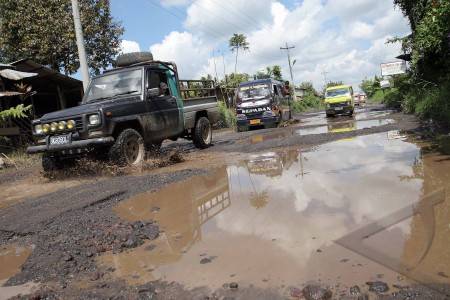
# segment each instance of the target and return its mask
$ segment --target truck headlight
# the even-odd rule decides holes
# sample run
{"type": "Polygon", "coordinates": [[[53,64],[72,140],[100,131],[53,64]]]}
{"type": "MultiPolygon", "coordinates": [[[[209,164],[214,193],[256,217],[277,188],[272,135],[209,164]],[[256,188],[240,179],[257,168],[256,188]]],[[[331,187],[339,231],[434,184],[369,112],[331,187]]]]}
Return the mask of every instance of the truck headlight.
{"type": "Polygon", "coordinates": [[[35,125],[34,129],[36,134],[37,134],[39,135],[43,133],[43,126],[40,124],[36,125],[35,125]]]}
{"type": "Polygon", "coordinates": [[[69,120],[66,125],[69,130],[70,130],[74,129],[76,124],[74,120],[69,120]]]}
{"type": "Polygon", "coordinates": [[[58,123],[54,122],[53,121],[50,125],[50,130],[51,132],[55,132],[56,131],[58,127],[58,123]]]}
{"type": "Polygon", "coordinates": [[[93,114],[95,115],[90,115],[89,118],[89,125],[94,126],[99,125],[100,123],[100,118],[98,114],[93,114]]]}
{"type": "Polygon", "coordinates": [[[50,126],[49,124],[46,124],[42,125],[42,130],[44,134],[47,134],[50,130],[50,126]]]}
{"type": "Polygon", "coordinates": [[[237,119],[242,120],[248,119],[247,118],[245,114],[244,114],[237,114],[237,119]]]}
{"type": "Polygon", "coordinates": [[[274,117],[275,115],[275,113],[274,112],[270,110],[271,111],[266,111],[263,113],[263,117],[274,117]]]}
{"type": "Polygon", "coordinates": [[[64,121],[62,121],[58,123],[58,130],[62,131],[66,129],[66,124],[68,124],[64,121]]]}

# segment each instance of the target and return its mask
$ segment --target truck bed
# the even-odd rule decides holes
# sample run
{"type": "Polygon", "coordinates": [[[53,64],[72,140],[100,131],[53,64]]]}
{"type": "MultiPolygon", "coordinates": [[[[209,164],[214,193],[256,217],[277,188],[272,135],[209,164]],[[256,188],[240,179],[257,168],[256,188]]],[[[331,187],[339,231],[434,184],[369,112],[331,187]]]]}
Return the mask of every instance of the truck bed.
{"type": "Polygon", "coordinates": [[[185,126],[186,129],[192,129],[195,125],[196,117],[197,113],[206,114],[212,124],[216,123],[219,119],[219,113],[217,100],[217,96],[212,96],[208,97],[184,99],[183,100],[184,105],[183,110],[184,110],[185,126]]]}
{"type": "Polygon", "coordinates": [[[217,122],[219,118],[218,106],[217,102],[216,89],[214,86],[214,82],[210,80],[179,80],[180,90],[184,105],[185,127],[187,129],[194,128],[197,114],[206,115],[212,124],[217,122]]]}

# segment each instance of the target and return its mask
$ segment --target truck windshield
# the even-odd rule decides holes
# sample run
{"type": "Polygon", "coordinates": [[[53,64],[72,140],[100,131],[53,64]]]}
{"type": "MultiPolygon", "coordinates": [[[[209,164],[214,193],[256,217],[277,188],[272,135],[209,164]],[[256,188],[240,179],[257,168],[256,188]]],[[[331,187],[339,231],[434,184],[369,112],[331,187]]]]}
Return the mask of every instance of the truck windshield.
{"type": "Polygon", "coordinates": [[[326,93],[326,97],[332,97],[345,96],[350,94],[350,93],[349,89],[343,88],[344,89],[340,89],[328,90],[326,93]]]}
{"type": "Polygon", "coordinates": [[[91,83],[86,93],[85,102],[91,102],[121,95],[134,94],[140,94],[142,87],[142,69],[137,69],[139,70],[134,70],[107,74],[103,76],[92,79],[91,83]]]}
{"type": "Polygon", "coordinates": [[[257,85],[253,85],[243,86],[239,87],[238,94],[240,100],[241,98],[241,101],[245,101],[249,100],[260,99],[264,98],[270,95],[270,90],[268,85],[266,84],[255,84],[257,85]]]}

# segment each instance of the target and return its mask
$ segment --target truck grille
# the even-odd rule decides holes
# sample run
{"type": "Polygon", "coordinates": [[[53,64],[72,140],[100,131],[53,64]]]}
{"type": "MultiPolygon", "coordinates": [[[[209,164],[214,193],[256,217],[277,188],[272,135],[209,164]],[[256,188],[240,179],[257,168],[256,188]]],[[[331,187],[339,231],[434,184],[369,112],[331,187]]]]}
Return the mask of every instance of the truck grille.
{"type": "Polygon", "coordinates": [[[83,126],[83,121],[81,117],[77,117],[72,119],[74,120],[76,124],[75,129],[76,127],[76,131],[82,131],[84,127],[83,126]]]}

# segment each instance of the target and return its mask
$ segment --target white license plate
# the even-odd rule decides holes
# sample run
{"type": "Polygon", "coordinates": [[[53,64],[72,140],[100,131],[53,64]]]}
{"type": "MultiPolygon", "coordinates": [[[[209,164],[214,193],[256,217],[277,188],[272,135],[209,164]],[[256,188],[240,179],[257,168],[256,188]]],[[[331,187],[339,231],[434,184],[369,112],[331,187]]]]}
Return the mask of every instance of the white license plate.
{"type": "Polygon", "coordinates": [[[49,140],[50,145],[64,145],[69,143],[70,141],[68,136],[67,135],[63,135],[61,136],[54,136],[50,137],[50,142],[49,140]]]}
{"type": "Polygon", "coordinates": [[[338,111],[342,111],[343,109],[343,107],[335,107],[335,110],[338,111]]]}

